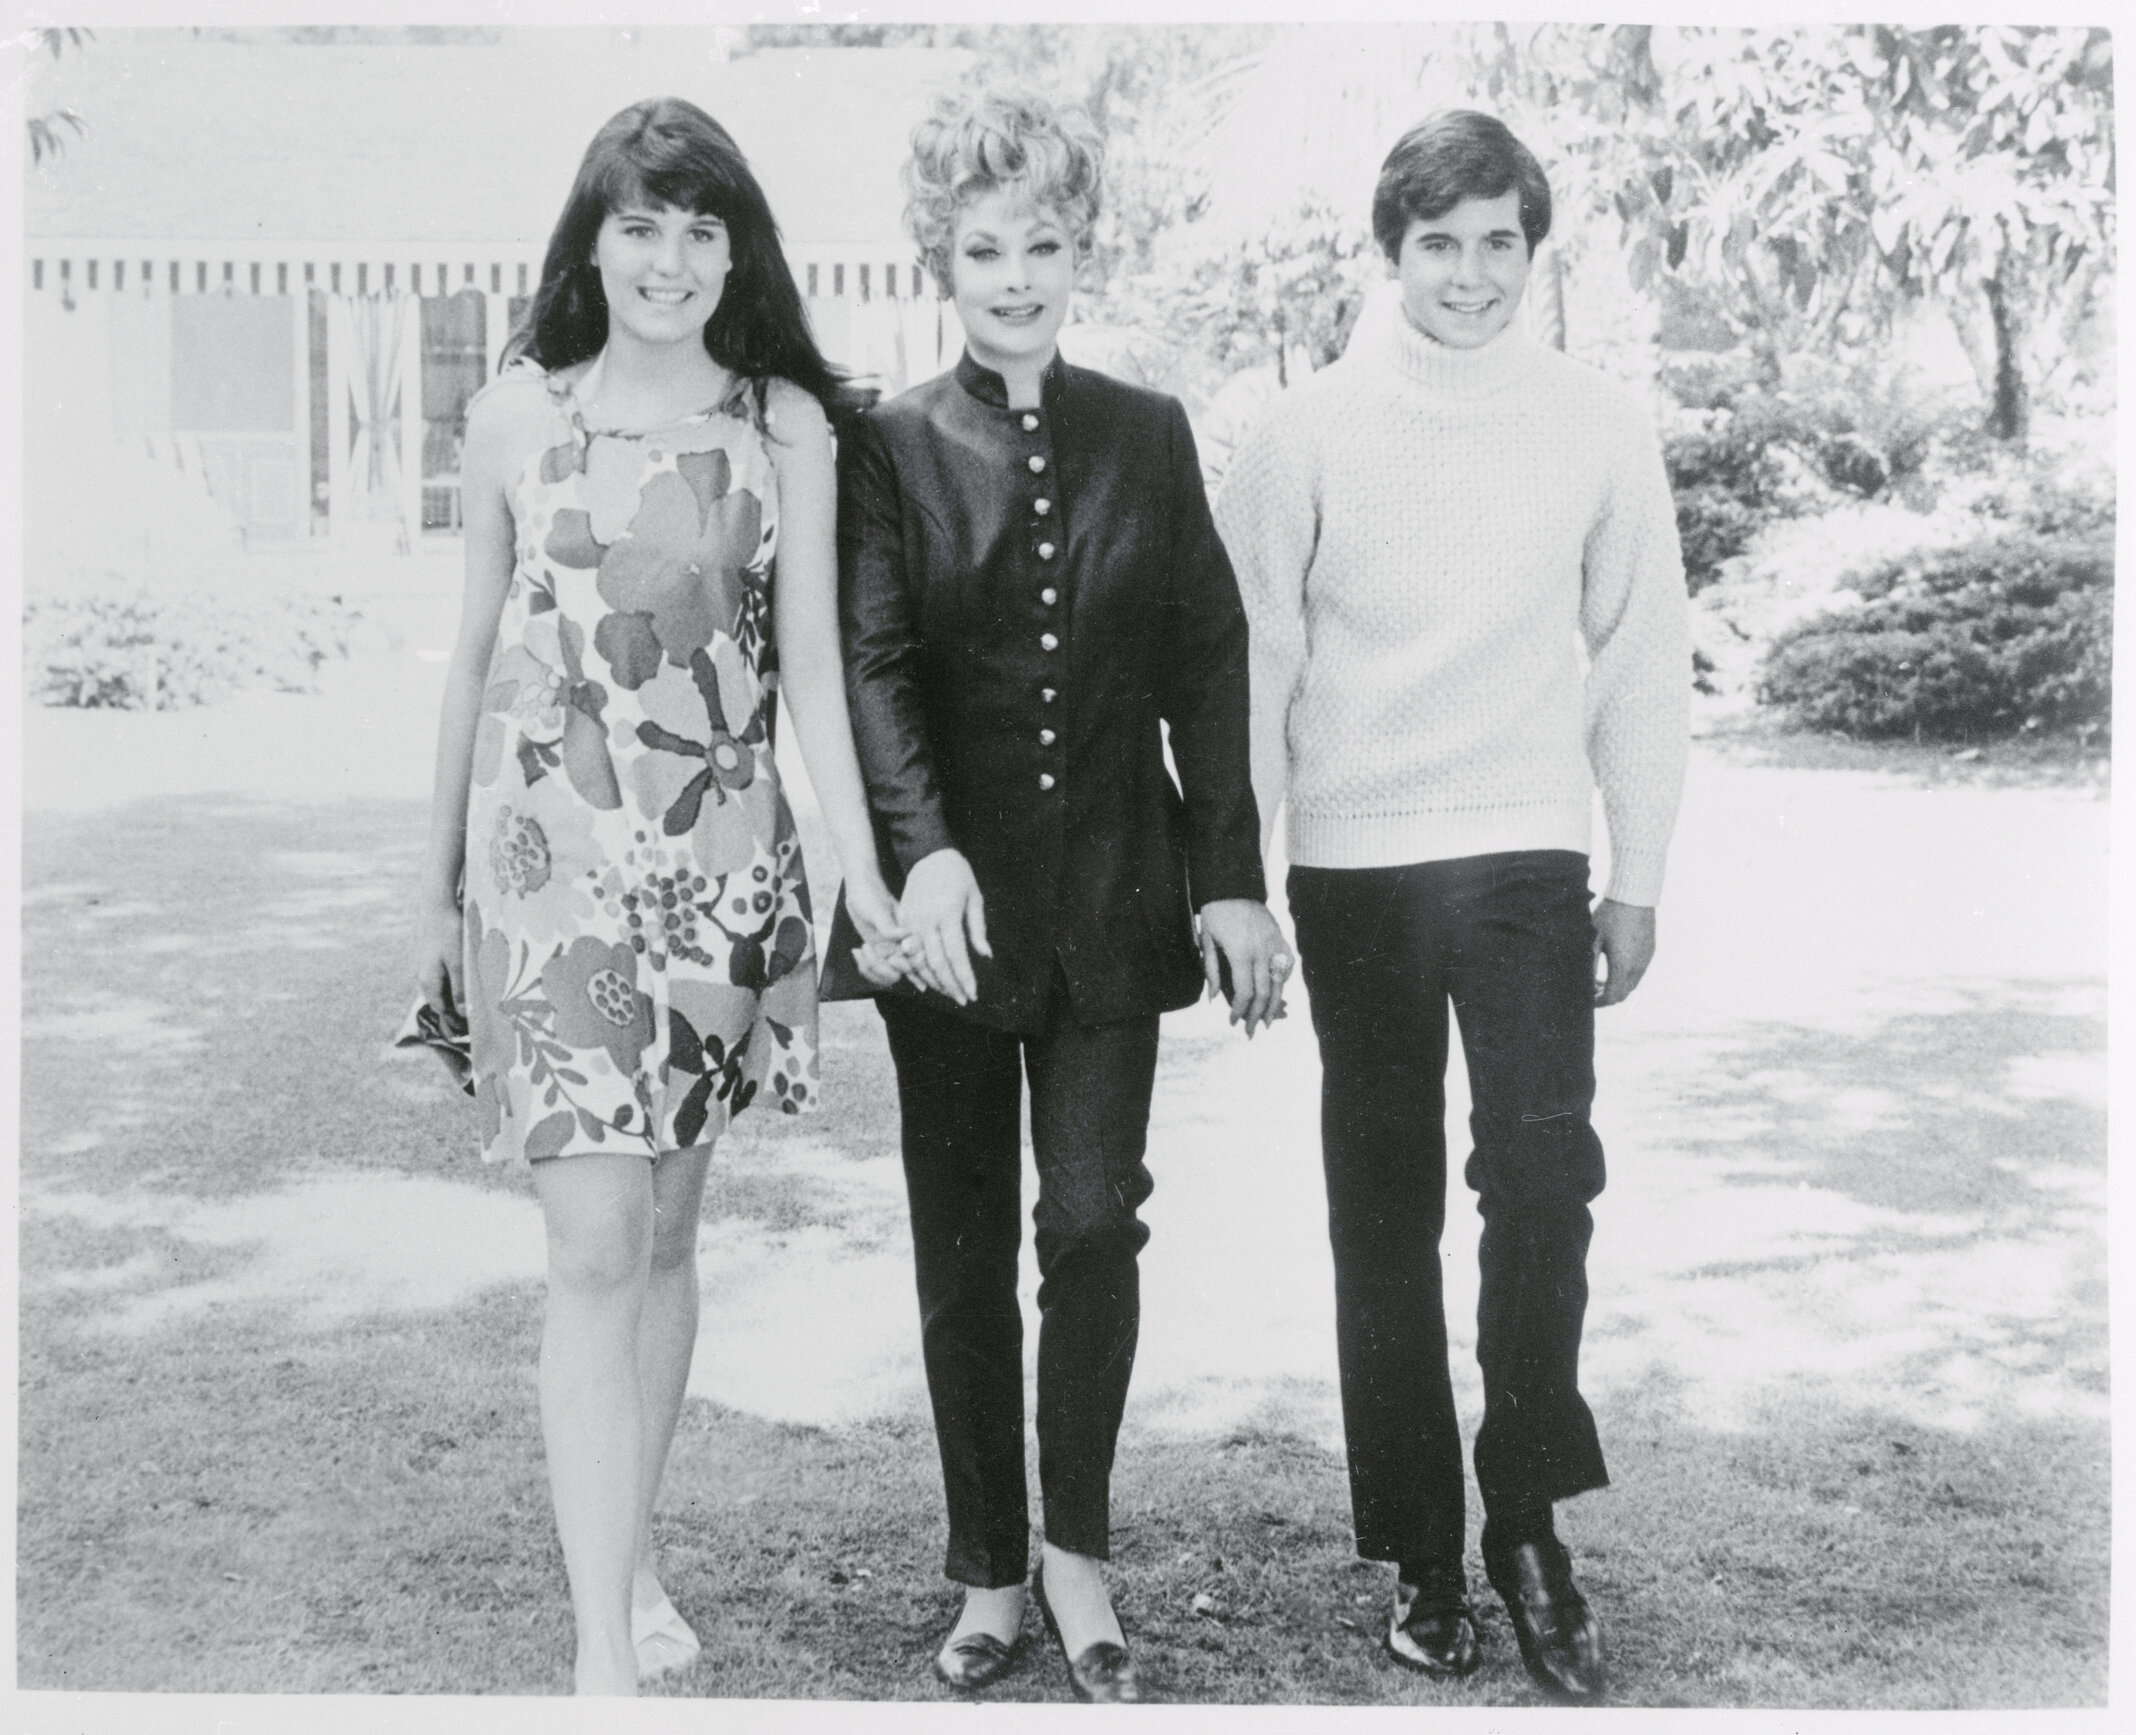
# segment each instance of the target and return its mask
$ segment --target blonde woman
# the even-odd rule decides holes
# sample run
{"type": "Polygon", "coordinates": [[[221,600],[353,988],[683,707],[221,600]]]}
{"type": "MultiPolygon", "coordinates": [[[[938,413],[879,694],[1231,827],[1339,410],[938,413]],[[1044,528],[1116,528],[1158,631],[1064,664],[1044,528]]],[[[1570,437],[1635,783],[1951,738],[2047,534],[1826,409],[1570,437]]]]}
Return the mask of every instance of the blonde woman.
{"type": "MultiPolygon", "coordinates": [[[[963,1612],[935,1660],[942,1678],[961,1690],[986,1687],[1013,1663],[1023,1620],[1028,1559],[1019,1255],[1021,1094],[1027,1078],[1038,1179],[1038,1437],[1045,1545],[1034,1592],[1082,1699],[1126,1702],[1144,1693],[1106,1589],[1109,1477],[1138,1331],[1137,1257],[1149,1234],[1136,1215],[1153,1184],[1143,1160],[1161,1014],[1228,980],[1231,1015],[1251,1032],[1276,1012],[1287,961],[1265,898],[1248,758],[1245,624],[1231,570],[1212,526],[1188,421],[1177,401],[1064,363],[1056,345],[1101,196],[1101,149],[1088,121],[1032,97],[993,95],[948,107],[917,127],[906,173],[909,227],[967,339],[955,370],[874,409],[842,444],[839,537],[842,627],[854,726],[883,869],[899,900],[901,982],[879,1001],[898,1075],[924,1347],[949,1509],[948,1576],[967,1587],[963,1612]],[[1166,726],[1179,782],[1164,764],[1166,726]]],[[[832,993],[870,990],[846,965],[851,939],[832,944],[832,993]]]]}

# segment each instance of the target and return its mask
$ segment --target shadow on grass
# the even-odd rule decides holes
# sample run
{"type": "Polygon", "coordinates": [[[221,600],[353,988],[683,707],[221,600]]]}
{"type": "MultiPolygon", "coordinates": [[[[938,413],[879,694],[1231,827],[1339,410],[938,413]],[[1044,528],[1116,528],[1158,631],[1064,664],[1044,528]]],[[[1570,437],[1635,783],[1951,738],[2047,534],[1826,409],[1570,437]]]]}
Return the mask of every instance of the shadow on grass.
{"type": "Polygon", "coordinates": [[[1936,989],[1944,1010],[1897,1012],[1851,1031],[1768,1025],[1646,1041],[1626,1114],[1646,1138],[1632,1162],[1617,1164],[1600,1208],[1585,1369],[1596,1390],[1622,1390],[1667,1374],[1688,1413],[1717,1426],[1746,1426],[1777,1389],[1911,1417],[1922,1424],[1968,1428],[2005,1414],[2104,1420],[2106,1403],[2104,1030],[2089,985],[2015,983],[1996,993],[1936,989]]]}
{"type": "MultiPolygon", "coordinates": [[[[249,1193],[321,1167],[439,1173],[472,1184],[524,1191],[524,1177],[485,1168],[476,1158],[473,1111],[426,1056],[389,1056],[385,1046],[411,1000],[410,909],[427,819],[422,804],[374,801],[299,806],[212,796],[139,801],[113,813],[33,815],[25,837],[23,1158],[26,1183],[107,1191],[142,1183],[206,1198],[249,1193]]],[[[839,1149],[856,1159],[884,1154],[894,1145],[893,1084],[872,1008],[825,1007],[825,1112],[807,1118],[745,1113],[726,1142],[741,1167],[784,1142],[839,1127],[839,1149]]],[[[776,1211],[803,1220],[807,1204],[788,1198],[776,1211]]],[[[753,1209],[763,1184],[735,1179],[753,1209]]],[[[819,878],[831,855],[811,834],[819,878]]]]}
{"type": "MultiPolygon", "coordinates": [[[[546,1692],[566,1685],[569,1626],[533,1411],[537,1286],[504,1282],[451,1307],[303,1323],[276,1307],[238,1300],[124,1337],[106,1329],[113,1300],[131,1286],[212,1281],[241,1259],[143,1219],[31,1213],[24,1230],[17,1617],[22,1685],[107,1690],[546,1692]]],[[[23,1192],[236,1201],[305,1174],[432,1174],[522,1197],[525,1180],[475,1161],[471,1115],[434,1068],[381,1058],[408,996],[404,914],[425,820],[413,802],[304,807],[187,798],[84,817],[35,816],[25,843],[23,1192]]],[[[1607,1626],[1625,1704],[2019,1706],[2099,1702],[2105,1685],[2106,1426],[2083,1415],[2025,1415],[1993,1385],[1972,1429],[1926,1428],[1860,1371],[1841,1389],[1769,1375],[1762,1410],[1734,1430],[1702,1425],[1684,1389],[1628,1381],[1598,1407],[1619,1486],[1574,1504],[1565,1525],[1607,1626]]],[[[2004,1326],[1982,1247],[2037,1249],[2097,1186],[2104,1124],[2082,1080],[2100,1039],[2094,1019],[1980,1006],[1894,1020],[1864,1039],[1785,1029],[1704,1044],[1671,1113],[1716,1135],[1665,1160],[1729,1179],[1718,1208],[1754,1218],[1766,1205],[1747,1188],[1800,1182],[1857,1214],[1791,1248],[1786,1229],[1706,1239],[1671,1221],[1648,1287],[1617,1294],[1653,1340],[1684,1310],[1687,1270],[1709,1296],[1745,1274],[1792,1295],[1809,1266],[1856,1310],[1875,1260],[1949,1258],[1982,1277],[1930,1334],[1960,1350],[1989,1339],[2065,1369],[2096,1353],[2102,1330],[2084,1269],[2004,1326]]],[[[690,1405],[659,1523],[675,1600],[707,1639],[700,1663],[663,1689],[693,1695],[933,1699],[926,1660],[950,1619],[932,1432],[919,1414],[824,1430],[690,1405]]],[[[1353,1560],[1340,1458],[1279,1427],[1193,1439],[1139,1427],[1123,1443],[1116,1500],[1118,1600],[1140,1653],[1169,1697],[1206,1702],[1529,1704],[1503,1618],[1483,1599],[1489,1664],[1472,1683],[1441,1687],[1401,1674],[1377,1649],[1389,1574],[1353,1560]]],[[[737,1121],[707,1209],[794,1228],[832,1220],[836,1199],[761,1170],[799,1138],[821,1169],[893,1149],[892,1078],[869,1008],[825,1008],[826,1112],[737,1121]]],[[[1066,1699],[1060,1663],[1040,1646],[1000,1696],[1066,1699]]],[[[1953,1290],[1944,1268],[1893,1302],[1892,1323],[1923,1293],[1953,1290]]]]}
{"type": "MultiPolygon", "coordinates": [[[[36,1302],[25,1317],[18,1576],[20,1682],[27,1687],[144,1691],[555,1692],[566,1686],[570,1623],[541,1466],[532,1384],[539,1294],[525,1285],[423,1321],[368,1322],[296,1338],[267,1310],[225,1310],[140,1344],[88,1329],[80,1314],[36,1302]]],[[[2105,1693],[2108,1467],[2103,1425],[2009,1418],[1967,1433],[1919,1428],[1878,1412],[1777,1402],[1757,1429],[1725,1434],[1693,1426],[1659,1385],[1599,1406],[1617,1485],[1568,1506],[1562,1524],[1608,1632],[1619,1704],[1974,1707],[2099,1703],[2105,1693]]],[[[678,1439],[657,1530],[671,1592],[706,1642],[699,1663],[658,1690],[692,1696],[888,1699],[943,1697],[926,1670],[958,1595],[938,1573],[943,1540],[932,1429],[917,1413],[837,1430],[781,1426],[693,1402],[678,1439]]],[[[1118,1603],[1140,1658],[1167,1698],[1184,1702],[1503,1705],[1535,1702],[1497,1605],[1477,1584],[1488,1662],[1469,1683],[1429,1684],[1394,1667],[1378,1649],[1390,1569],[1354,1559],[1340,1456],[1286,1433],[1247,1429],[1191,1442],[1132,1428],[1119,1456],[1114,1547],[1118,1603]]],[[[1037,1636],[1029,1660],[997,1692],[1004,1700],[1067,1699],[1063,1667],[1037,1636]]]]}
{"type": "Polygon", "coordinates": [[[1688,1124],[1727,1119],[1749,1130],[1729,1145],[1731,1156],[1750,1158],[1759,1174],[1785,1174],[1873,1207],[1913,1214],[1975,1213],[2006,1230],[2050,1223],[2071,1204],[2062,1180],[2072,1171],[2101,1176],[2106,1158],[2104,1019],[2011,1007],[2026,985],[2013,984],[1993,1002],[1976,992],[1962,1011],[1893,1016],[1868,1036],[1789,1027],[1738,1032],[1713,1058],[1710,1082],[1687,1087],[1682,1112],[1688,1124]]]}

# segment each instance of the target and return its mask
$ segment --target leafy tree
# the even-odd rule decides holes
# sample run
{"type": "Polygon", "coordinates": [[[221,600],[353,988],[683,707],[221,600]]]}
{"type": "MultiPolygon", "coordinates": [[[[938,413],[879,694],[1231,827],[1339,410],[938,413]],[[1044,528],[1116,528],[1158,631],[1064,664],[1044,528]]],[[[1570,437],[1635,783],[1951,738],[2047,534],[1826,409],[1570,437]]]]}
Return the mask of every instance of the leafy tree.
{"type": "MultiPolygon", "coordinates": [[[[73,110],[61,107],[27,117],[26,124],[33,165],[62,154],[66,140],[60,129],[64,126],[78,136],[86,132],[86,122],[73,110]]],[[[79,51],[94,33],[86,29],[41,27],[29,31],[31,47],[46,49],[56,61],[69,46],[79,51]]]]}
{"type": "Polygon", "coordinates": [[[1274,361],[1279,385],[1289,385],[1290,353],[1302,347],[1315,370],[1339,357],[1363,305],[1367,284],[1380,270],[1378,247],[1371,237],[1316,196],[1307,195],[1291,210],[1247,232],[1202,230],[1171,250],[1161,267],[1128,287],[1182,346],[1197,348],[1226,371],[1274,361]]]}
{"type": "Polygon", "coordinates": [[[1221,114],[1235,77],[1274,32],[1266,26],[1200,25],[941,24],[751,26],[747,47],[836,46],[913,46],[962,49],[972,56],[961,81],[968,90],[1009,87],[1030,88],[1085,108],[1107,140],[1107,198],[1094,239],[1090,283],[1101,304],[1124,277],[1150,268],[1154,245],[1167,230],[1198,215],[1204,201],[1192,155],[1221,114]]]}
{"type": "Polygon", "coordinates": [[[1025,87],[1086,110],[1107,140],[1106,193],[1083,278],[1082,315],[1093,322],[1133,330],[1138,348],[1169,347],[1170,360],[1150,365],[1154,376],[1167,376],[1183,345],[1147,343],[1152,333],[1176,340],[1181,329],[1174,288],[1193,295],[1206,289],[1216,273],[1201,248],[1176,256],[1170,240],[1191,229],[1207,208],[1207,174],[1200,154],[1259,49],[1276,34],[1271,27],[1244,25],[934,25],[751,27],[748,47],[832,45],[956,48],[971,56],[961,80],[966,90],[1025,87]]]}
{"type": "Polygon", "coordinates": [[[1704,290],[1777,375],[1782,357],[1817,346],[1874,339],[1904,298],[1934,295],[1982,310],[1986,337],[1975,342],[1995,437],[2022,442],[2028,426],[2035,309],[2060,313],[2064,339],[2110,259],[2113,235],[2110,36],[2100,29],[1846,27],[1753,32],[1635,27],[1536,30],[1520,48],[1533,58],[1525,77],[1557,80],[1590,124],[1575,152],[1619,219],[1636,281],[1644,287],[1666,274],[1704,290]]]}
{"type": "Polygon", "coordinates": [[[1824,43],[1804,31],[1659,31],[1649,26],[1500,26],[1478,56],[1477,87],[1494,106],[1540,117],[1555,147],[1549,166],[1570,239],[1585,226],[1615,226],[1625,247],[1635,288],[1686,285],[1754,348],[1775,378],[1784,355],[1839,336],[1860,307],[1860,274],[1874,252],[1857,181],[1859,148],[1872,122],[1824,43]]]}
{"type": "Polygon", "coordinates": [[[2064,339],[2110,261],[2114,235],[2111,36],[2106,30],[1944,27],[1919,30],[1876,27],[1853,34],[1854,65],[1879,114],[1882,148],[1873,153],[1870,221],[1882,265],[1903,290],[1915,294],[1973,290],[1985,304],[1989,334],[1990,433],[2020,442],[2028,429],[2037,315],[2060,314],[2064,339]]]}
{"type": "Polygon", "coordinates": [[[953,46],[958,27],[923,23],[916,24],[748,25],[744,50],[788,48],[916,46],[923,47],[953,46]]]}
{"type": "Polygon", "coordinates": [[[2112,41],[2104,29],[1818,26],[1763,30],[1504,24],[1343,33],[1250,26],[939,25],[755,28],[750,39],[917,42],[968,49],[972,84],[1026,83],[1084,103],[1109,137],[1109,203],[1097,236],[1086,307],[1098,318],[1160,330],[1210,364],[1230,368],[1304,348],[1315,359],[1338,348],[1376,261],[1356,195],[1355,137],[1406,110],[1462,100],[1499,111],[1542,155],[1562,214],[1530,288],[1545,339],[1563,345],[1565,273],[1597,236],[1614,228],[1635,283],[1737,336],[1776,387],[1792,358],[1872,349],[1907,302],[1931,296],[1953,308],[1989,400],[1988,431],[2022,442],[2032,395],[2061,359],[2113,258],[2112,41]],[[1263,145],[1272,129],[1297,147],[1211,203],[1225,151],[1245,130],[1263,145]]]}

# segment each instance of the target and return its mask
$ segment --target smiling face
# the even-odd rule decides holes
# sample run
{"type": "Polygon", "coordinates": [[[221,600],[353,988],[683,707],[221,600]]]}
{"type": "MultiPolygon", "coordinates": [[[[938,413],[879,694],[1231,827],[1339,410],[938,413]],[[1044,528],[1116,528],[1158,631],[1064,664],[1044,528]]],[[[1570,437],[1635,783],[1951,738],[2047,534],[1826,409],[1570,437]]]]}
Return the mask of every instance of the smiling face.
{"type": "Polygon", "coordinates": [[[1055,212],[1029,204],[1011,191],[995,191],[976,199],[958,212],[949,255],[952,299],[973,360],[1004,375],[1043,366],[1050,359],[1071,299],[1075,264],[1073,237],[1055,212]]]}
{"type": "Polygon", "coordinates": [[[612,337],[618,328],[649,345],[702,340],[703,329],[718,306],[731,265],[731,246],[726,224],[718,217],[671,207],[630,205],[606,214],[596,238],[594,257],[609,311],[612,337]]]}
{"type": "Polygon", "coordinates": [[[1521,225],[1518,190],[1510,190],[1492,199],[1466,198],[1438,218],[1413,218],[1404,233],[1392,270],[1400,284],[1404,313],[1418,329],[1449,348],[1474,349],[1488,343],[1510,323],[1525,289],[1532,261],[1521,225]]]}

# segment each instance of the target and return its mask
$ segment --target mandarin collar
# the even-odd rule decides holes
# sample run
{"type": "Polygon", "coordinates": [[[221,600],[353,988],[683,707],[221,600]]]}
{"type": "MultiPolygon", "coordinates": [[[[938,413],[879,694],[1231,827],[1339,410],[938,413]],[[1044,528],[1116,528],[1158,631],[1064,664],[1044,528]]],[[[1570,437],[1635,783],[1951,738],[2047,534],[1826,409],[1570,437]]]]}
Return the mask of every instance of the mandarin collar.
{"type": "MultiPolygon", "coordinates": [[[[971,397],[993,408],[1004,410],[1009,408],[1005,381],[1000,374],[977,363],[967,348],[961,355],[954,371],[957,382],[971,397]]],[[[1066,368],[1060,352],[1057,347],[1041,377],[1041,409],[1049,412],[1057,409],[1066,383],[1066,368]]]]}

